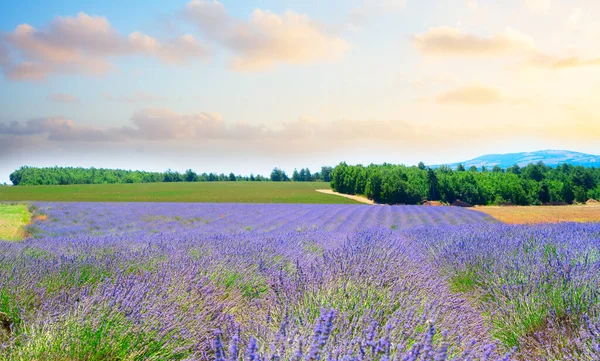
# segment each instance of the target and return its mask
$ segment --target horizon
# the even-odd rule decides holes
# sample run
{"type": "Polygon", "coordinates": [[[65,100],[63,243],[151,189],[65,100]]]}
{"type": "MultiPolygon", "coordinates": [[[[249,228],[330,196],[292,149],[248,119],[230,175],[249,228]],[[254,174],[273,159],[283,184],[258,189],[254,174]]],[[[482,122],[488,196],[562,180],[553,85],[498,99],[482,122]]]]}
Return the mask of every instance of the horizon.
{"type": "MultiPolygon", "coordinates": [[[[277,168],[282,169],[290,178],[295,170],[301,171],[304,168],[308,169],[312,174],[320,173],[323,167],[328,167],[335,168],[340,162],[336,164],[318,166],[313,169],[309,167],[295,167],[290,170],[274,167],[267,172],[263,173],[252,172],[248,173],[240,173],[232,171],[226,171],[218,172],[201,170],[201,171],[191,168],[181,169],[171,169],[151,171],[145,169],[129,168],[103,168],[108,169],[128,171],[154,172],[163,173],[170,171],[177,172],[181,174],[185,173],[188,169],[199,175],[202,174],[208,174],[227,175],[231,173],[241,177],[260,176],[264,177],[268,180],[271,171],[277,168]]],[[[481,158],[496,156],[505,156],[555,152],[572,153],[581,154],[587,156],[596,156],[600,157],[600,155],[590,154],[567,150],[549,149],[545,149],[536,151],[498,154],[488,154],[466,160],[456,162],[440,164],[424,164],[427,167],[437,168],[443,166],[449,166],[453,168],[459,165],[465,165],[481,158]]],[[[51,167],[67,168],[71,167],[76,168],[90,168],[101,169],[102,167],[63,166],[56,165],[52,166],[44,166],[38,168],[53,168],[51,167]]],[[[570,161],[554,164],[550,164],[542,160],[542,163],[551,168],[564,164],[570,164],[570,161]]],[[[383,163],[354,164],[341,161],[350,165],[381,165],[383,163]]],[[[418,163],[413,164],[397,163],[400,165],[411,167],[418,167],[418,163]]],[[[11,185],[10,179],[8,182],[1,182],[7,185],[11,185]]],[[[504,169],[510,166],[506,165],[500,166],[504,169]]],[[[515,163],[510,165],[518,165],[522,166],[524,165],[515,163]]],[[[538,162],[530,162],[527,164],[534,164],[538,162]]],[[[33,167],[28,165],[23,165],[27,167],[33,167]]]]}
{"type": "Polygon", "coordinates": [[[513,0],[499,4],[470,0],[454,0],[446,2],[404,0],[298,1],[183,1],[171,2],[134,0],[117,4],[72,0],[56,3],[29,0],[4,4],[0,22],[0,183],[10,183],[9,174],[23,165],[110,168],[161,171],[166,170],[266,175],[276,166],[291,174],[292,169],[308,168],[314,171],[341,163],[453,164],[486,155],[562,149],[600,155],[600,120],[597,115],[600,50],[593,51],[600,37],[600,25],[592,16],[600,10],[600,3],[584,0],[562,3],[555,0],[513,0]]]}

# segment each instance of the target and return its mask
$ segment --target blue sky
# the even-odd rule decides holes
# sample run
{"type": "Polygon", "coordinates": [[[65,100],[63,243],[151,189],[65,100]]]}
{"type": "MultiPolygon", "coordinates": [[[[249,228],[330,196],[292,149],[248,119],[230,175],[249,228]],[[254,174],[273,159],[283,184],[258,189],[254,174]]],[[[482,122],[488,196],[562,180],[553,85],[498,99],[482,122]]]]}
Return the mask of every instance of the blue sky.
{"type": "Polygon", "coordinates": [[[0,16],[0,182],[8,180],[8,173],[24,164],[39,166],[62,165],[132,168],[159,170],[167,169],[267,174],[275,165],[287,169],[360,162],[435,163],[453,162],[491,152],[498,153],[554,148],[599,153],[600,124],[597,108],[600,86],[600,26],[593,16],[600,8],[595,1],[513,0],[503,2],[466,0],[437,0],[271,1],[24,1],[3,3],[0,16]]]}

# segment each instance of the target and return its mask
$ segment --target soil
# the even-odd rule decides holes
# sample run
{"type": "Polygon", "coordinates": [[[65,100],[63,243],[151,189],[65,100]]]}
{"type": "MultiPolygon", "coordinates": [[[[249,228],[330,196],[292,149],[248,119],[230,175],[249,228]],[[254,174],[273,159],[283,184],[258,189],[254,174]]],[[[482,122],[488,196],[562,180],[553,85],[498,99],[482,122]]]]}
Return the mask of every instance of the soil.
{"type": "Polygon", "coordinates": [[[321,193],[334,195],[341,196],[347,198],[352,199],[359,202],[372,205],[375,204],[373,201],[363,196],[343,194],[329,189],[317,189],[316,191],[321,193]]]}

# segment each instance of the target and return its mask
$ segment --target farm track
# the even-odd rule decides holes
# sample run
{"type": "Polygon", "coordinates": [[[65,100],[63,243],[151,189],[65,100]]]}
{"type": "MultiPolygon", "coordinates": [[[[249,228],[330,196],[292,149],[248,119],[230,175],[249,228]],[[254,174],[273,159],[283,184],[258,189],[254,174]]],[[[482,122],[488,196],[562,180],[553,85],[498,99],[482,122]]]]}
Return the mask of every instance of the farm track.
{"type": "Polygon", "coordinates": [[[373,201],[363,196],[355,195],[341,194],[343,193],[336,192],[330,189],[317,189],[316,192],[322,193],[324,194],[335,195],[354,200],[363,203],[372,205],[376,204],[373,201]]]}

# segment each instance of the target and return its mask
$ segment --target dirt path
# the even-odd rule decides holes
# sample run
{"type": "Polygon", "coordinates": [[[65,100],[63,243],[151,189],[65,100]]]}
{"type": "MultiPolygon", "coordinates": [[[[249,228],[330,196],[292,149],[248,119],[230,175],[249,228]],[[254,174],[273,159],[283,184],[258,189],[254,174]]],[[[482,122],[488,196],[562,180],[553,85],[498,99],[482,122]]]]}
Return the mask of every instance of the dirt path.
{"type": "Polygon", "coordinates": [[[350,195],[344,194],[328,189],[317,189],[316,191],[321,193],[340,196],[347,198],[352,199],[359,202],[372,205],[375,204],[373,201],[365,197],[356,195],[350,195]]]}

